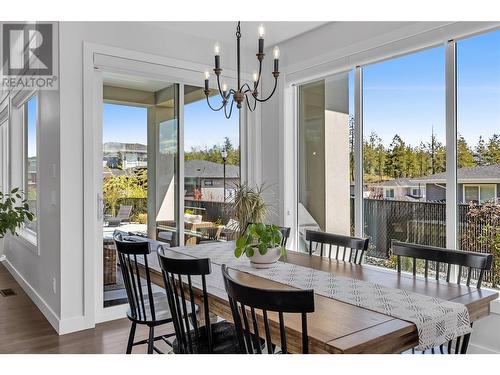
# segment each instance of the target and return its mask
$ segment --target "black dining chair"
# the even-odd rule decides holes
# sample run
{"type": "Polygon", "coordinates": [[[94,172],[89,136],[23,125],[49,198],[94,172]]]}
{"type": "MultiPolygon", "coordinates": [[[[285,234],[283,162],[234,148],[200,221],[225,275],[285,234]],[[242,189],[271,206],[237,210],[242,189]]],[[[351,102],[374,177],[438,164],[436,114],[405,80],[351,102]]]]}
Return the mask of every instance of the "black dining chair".
{"type": "MultiPolygon", "coordinates": [[[[483,281],[485,271],[490,270],[492,266],[492,262],[493,258],[491,254],[487,254],[467,251],[453,250],[431,246],[400,242],[392,240],[392,254],[397,258],[397,272],[401,274],[402,268],[402,259],[409,258],[411,262],[411,267],[413,276],[417,275],[418,267],[418,260],[423,261],[423,273],[424,278],[434,277],[437,280],[443,278],[448,282],[454,282],[451,280],[453,266],[458,266],[458,271],[456,275],[456,284],[462,284],[465,278],[465,286],[470,286],[472,277],[477,275],[477,279],[476,288],[480,289],[483,281]]],[[[470,338],[470,333],[456,339],[454,353],[457,354],[466,354],[470,338]]],[[[453,344],[453,340],[448,342],[447,353],[451,355],[453,344]]],[[[444,344],[439,347],[440,353],[445,353],[444,344]]],[[[435,353],[436,349],[432,348],[430,352],[435,353]]]]}
{"type": "Polygon", "coordinates": [[[314,313],[314,290],[279,290],[261,289],[239,283],[230,276],[226,265],[222,265],[222,270],[226,292],[227,292],[238,339],[239,354],[262,354],[263,346],[258,344],[252,338],[252,333],[260,337],[259,325],[264,328],[265,342],[268,354],[273,354],[277,344],[272,342],[270,322],[268,316],[268,312],[277,312],[278,314],[281,354],[288,354],[288,349],[285,326],[284,313],[295,313],[301,315],[302,353],[307,354],[309,350],[307,323],[307,313],[314,313]],[[258,320],[256,310],[262,310],[258,320]]]}
{"type": "Polygon", "coordinates": [[[175,334],[160,335],[155,337],[155,327],[173,322],[169,307],[166,300],[165,295],[155,296],[153,292],[147,256],[150,252],[150,244],[146,241],[128,241],[120,234],[115,234],[114,238],[123,280],[125,287],[129,304],[129,308],[127,312],[127,317],[132,322],[126,351],[127,355],[131,353],[133,346],[147,344],[147,353],[152,355],[153,351],[160,353],[163,352],[154,345],[155,341],[162,340],[166,342],[170,347],[173,344],[167,339],[175,334]],[[134,342],[137,324],[146,325],[149,329],[149,335],[148,339],[134,342]],[[140,273],[139,268],[138,260],[143,262],[143,269],[140,273]]]}
{"type": "Polygon", "coordinates": [[[162,270],[169,305],[171,309],[176,338],[172,344],[174,353],[183,354],[228,354],[237,353],[237,340],[234,325],[226,321],[211,323],[207,291],[206,276],[211,273],[211,264],[210,259],[187,258],[169,257],[167,249],[158,249],[158,257],[160,266],[162,270]],[[194,280],[202,285],[197,285],[198,290],[201,290],[201,296],[203,303],[202,310],[205,324],[200,326],[197,317],[197,308],[195,300],[196,291],[193,285],[194,280]]]}
{"type": "Polygon", "coordinates": [[[310,230],[306,230],[306,240],[309,244],[309,256],[319,249],[319,254],[322,258],[326,253],[328,246],[328,258],[345,261],[356,264],[361,264],[365,252],[368,248],[369,240],[368,238],[361,238],[310,230]]]}

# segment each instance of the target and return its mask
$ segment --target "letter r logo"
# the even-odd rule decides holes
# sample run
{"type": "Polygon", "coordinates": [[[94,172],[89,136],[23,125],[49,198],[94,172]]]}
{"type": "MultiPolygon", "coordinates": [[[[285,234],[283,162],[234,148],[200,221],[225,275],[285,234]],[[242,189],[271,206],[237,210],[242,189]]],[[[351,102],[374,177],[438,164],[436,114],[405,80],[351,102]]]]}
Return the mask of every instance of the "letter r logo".
{"type": "Polygon", "coordinates": [[[52,24],[17,24],[7,23],[3,25],[3,65],[8,69],[8,75],[52,75],[52,24]]]}

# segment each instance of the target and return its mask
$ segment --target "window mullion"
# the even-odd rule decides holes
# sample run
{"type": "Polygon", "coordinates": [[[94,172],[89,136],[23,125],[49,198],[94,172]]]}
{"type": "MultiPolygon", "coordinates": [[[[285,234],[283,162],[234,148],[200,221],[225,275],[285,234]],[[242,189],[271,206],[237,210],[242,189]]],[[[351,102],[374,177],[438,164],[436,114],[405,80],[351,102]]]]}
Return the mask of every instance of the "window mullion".
{"type": "Polygon", "coordinates": [[[448,42],[446,46],[445,65],[445,82],[446,88],[445,92],[446,100],[446,187],[446,247],[452,249],[458,249],[457,232],[458,221],[457,212],[457,205],[458,201],[457,196],[457,104],[457,84],[456,61],[456,44],[453,40],[448,42]]]}

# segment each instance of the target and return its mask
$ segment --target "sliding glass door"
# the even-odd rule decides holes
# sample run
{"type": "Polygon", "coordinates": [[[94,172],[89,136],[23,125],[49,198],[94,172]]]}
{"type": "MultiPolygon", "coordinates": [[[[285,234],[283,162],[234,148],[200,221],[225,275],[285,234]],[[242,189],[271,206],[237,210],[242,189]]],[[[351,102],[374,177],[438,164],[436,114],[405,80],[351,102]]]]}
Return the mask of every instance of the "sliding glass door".
{"type": "Polygon", "coordinates": [[[103,275],[103,308],[127,303],[127,297],[112,237],[117,234],[156,238],[173,246],[179,246],[179,210],[178,153],[179,126],[178,85],[113,74],[104,76],[102,118],[102,185],[103,209],[102,233],[103,275]]]}

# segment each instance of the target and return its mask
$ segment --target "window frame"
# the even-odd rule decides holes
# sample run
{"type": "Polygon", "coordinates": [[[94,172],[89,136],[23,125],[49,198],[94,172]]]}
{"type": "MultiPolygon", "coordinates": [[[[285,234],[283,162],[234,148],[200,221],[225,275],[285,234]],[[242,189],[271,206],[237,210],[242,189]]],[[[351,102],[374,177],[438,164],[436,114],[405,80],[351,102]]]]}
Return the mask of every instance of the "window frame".
{"type": "Polygon", "coordinates": [[[29,169],[28,146],[28,103],[32,98],[36,97],[35,127],[36,129],[35,141],[36,145],[36,155],[37,161],[36,165],[37,191],[37,197],[35,205],[36,228],[36,232],[24,225],[17,230],[18,235],[23,238],[36,247],[39,256],[40,252],[38,244],[38,234],[40,231],[40,225],[39,214],[40,210],[39,189],[40,184],[39,179],[40,174],[39,171],[39,154],[40,146],[39,142],[40,134],[39,128],[40,120],[40,114],[39,95],[37,91],[33,91],[28,95],[26,97],[19,106],[19,108],[22,112],[23,151],[23,167],[22,182],[23,190],[27,195],[28,173],[29,169]]]}
{"type": "Polygon", "coordinates": [[[483,187],[487,187],[489,188],[493,187],[494,191],[494,197],[498,197],[497,184],[492,183],[490,184],[483,183],[481,184],[468,183],[464,183],[462,187],[463,199],[463,203],[467,204],[468,203],[465,199],[465,191],[466,187],[476,187],[478,190],[478,204],[482,204],[485,202],[483,201],[481,192],[483,187]]]}

